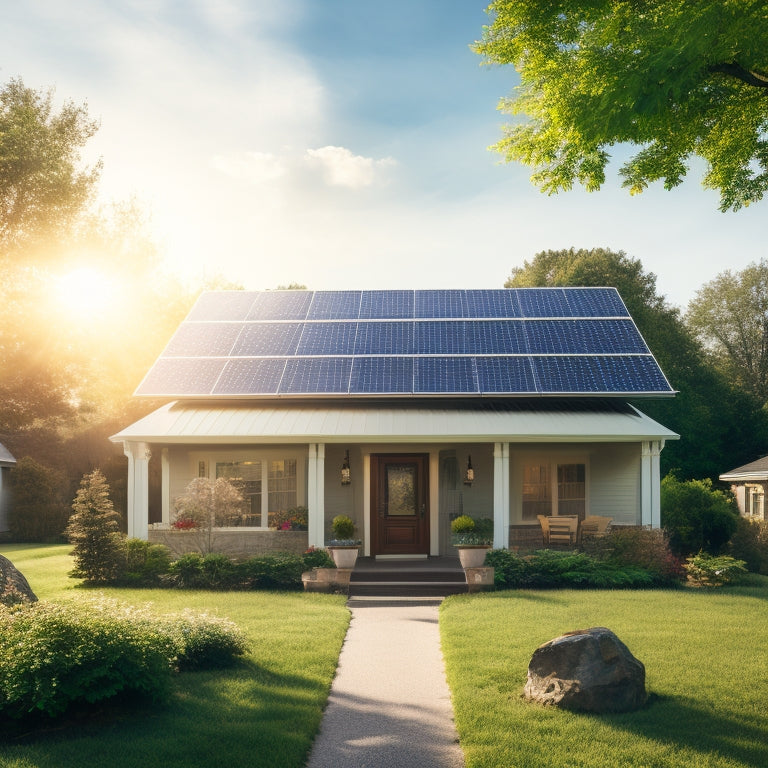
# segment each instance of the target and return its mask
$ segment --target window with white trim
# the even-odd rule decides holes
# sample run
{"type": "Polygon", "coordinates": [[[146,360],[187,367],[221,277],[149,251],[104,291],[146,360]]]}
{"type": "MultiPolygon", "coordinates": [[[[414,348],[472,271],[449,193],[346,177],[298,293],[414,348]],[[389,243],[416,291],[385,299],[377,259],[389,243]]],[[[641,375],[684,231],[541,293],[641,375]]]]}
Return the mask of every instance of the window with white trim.
{"type": "Polygon", "coordinates": [[[760,519],[764,519],[765,501],[765,488],[761,485],[746,485],[747,492],[746,497],[747,502],[746,507],[747,516],[760,519]]]}
{"type": "Polygon", "coordinates": [[[557,515],[577,515],[582,520],[586,513],[586,464],[578,462],[535,461],[522,463],[522,521],[536,521],[538,515],[550,516],[557,515]]]}

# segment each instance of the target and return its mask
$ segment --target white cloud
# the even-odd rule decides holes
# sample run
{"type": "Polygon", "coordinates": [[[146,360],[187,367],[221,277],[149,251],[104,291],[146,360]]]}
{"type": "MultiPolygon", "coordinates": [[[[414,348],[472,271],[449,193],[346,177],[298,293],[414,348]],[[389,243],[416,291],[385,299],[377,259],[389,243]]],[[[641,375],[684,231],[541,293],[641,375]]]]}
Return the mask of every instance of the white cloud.
{"type": "Polygon", "coordinates": [[[306,154],[310,165],[320,168],[326,183],[331,186],[340,186],[355,189],[371,186],[378,180],[380,171],[397,163],[390,157],[375,159],[354,154],[347,148],[328,145],[317,149],[308,149],[306,154]]]}

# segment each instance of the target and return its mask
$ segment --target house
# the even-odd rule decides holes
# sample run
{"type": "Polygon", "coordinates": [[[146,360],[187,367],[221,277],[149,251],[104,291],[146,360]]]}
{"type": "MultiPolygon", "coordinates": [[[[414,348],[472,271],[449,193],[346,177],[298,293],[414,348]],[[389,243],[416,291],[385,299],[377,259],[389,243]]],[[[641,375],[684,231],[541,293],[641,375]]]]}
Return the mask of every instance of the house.
{"type": "Polygon", "coordinates": [[[616,292],[613,288],[533,288],[488,290],[426,290],[211,292],[202,295],[138,388],[136,396],[168,399],[167,404],[113,436],[128,457],[128,535],[167,542],[173,534],[173,501],[194,477],[237,478],[245,489],[249,508],[216,528],[221,547],[247,552],[323,545],[330,537],[330,521],[340,513],[353,518],[366,555],[419,556],[450,554],[450,520],[461,513],[494,520],[494,546],[507,547],[541,540],[537,514],[609,515],[616,524],[659,527],[659,456],[666,440],[679,437],[627,402],[645,397],[670,397],[675,395],[616,292]],[[162,469],[162,511],[156,520],[148,517],[148,461],[158,455],[162,469]],[[308,531],[273,531],[275,515],[297,507],[307,507],[308,531]]]}
{"type": "Polygon", "coordinates": [[[768,485],[768,457],[764,457],[755,461],[718,476],[721,481],[730,483],[732,491],[737,501],[738,507],[741,515],[750,519],[767,520],[765,498],[768,485]]]}
{"type": "Polygon", "coordinates": [[[9,495],[8,486],[8,476],[11,470],[16,464],[16,460],[13,456],[1,442],[0,445],[0,536],[7,534],[10,529],[8,522],[9,495]]]}

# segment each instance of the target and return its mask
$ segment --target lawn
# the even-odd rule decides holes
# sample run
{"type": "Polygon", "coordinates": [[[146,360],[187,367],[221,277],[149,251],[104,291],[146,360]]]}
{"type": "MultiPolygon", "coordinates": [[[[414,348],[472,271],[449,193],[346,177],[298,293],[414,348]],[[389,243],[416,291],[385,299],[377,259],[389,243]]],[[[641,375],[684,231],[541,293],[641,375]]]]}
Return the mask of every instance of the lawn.
{"type": "MultiPolygon", "coordinates": [[[[0,735],[0,767],[5,768],[126,768],[191,768],[216,765],[282,768],[298,768],[303,765],[322,716],[349,619],[343,597],[300,593],[101,589],[98,593],[135,605],[149,605],[160,613],[191,611],[206,612],[233,620],[248,635],[253,647],[244,662],[231,670],[179,674],[168,704],[99,712],[74,724],[55,724],[24,734],[0,735]]],[[[55,601],[88,599],[93,593],[65,575],[72,566],[69,546],[1,545],[0,551],[23,572],[40,599],[55,601]]]]}
{"type": "Polygon", "coordinates": [[[672,768],[761,768],[768,765],[768,719],[765,714],[768,687],[768,578],[751,576],[750,586],[712,591],[689,589],[667,591],[512,591],[449,598],[441,607],[440,622],[448,678],[467,768],[613,768],[617,766],[672,768]],[[575,714],[522,702],[521,696],[531,655],[539,645],[567,631],[602,625],[612,629],[645,665],[649,704],[635,713],[608,715],[575,714]]]}

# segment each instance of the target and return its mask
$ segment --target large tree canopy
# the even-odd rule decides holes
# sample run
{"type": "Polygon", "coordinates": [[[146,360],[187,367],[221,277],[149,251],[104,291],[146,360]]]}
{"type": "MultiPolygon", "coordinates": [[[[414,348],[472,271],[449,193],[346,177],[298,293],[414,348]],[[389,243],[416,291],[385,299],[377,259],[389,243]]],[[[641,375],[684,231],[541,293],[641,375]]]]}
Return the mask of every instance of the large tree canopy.
{"type": "Polygon", "coordinates": [[[729,270],[723,272],[699,289],[689,306],[686,320],[693,331],[712,354],[714,361],[723,372],[747,391],[751,392],[764,403],[768,400],[768,261],[762,260],[736,273],[729,270]]]}
{"type": "Polygon", "coordinates": [[[638,145],[639,151],[620,168],[624,186],[635,194],[660,179],[668,190],[681,183],[695,154],[708,162],[703,186],[720,191],[721,210],[736,209],[760,199],[768,187],[768,49],[768,17],[764,0],[494,0],[488,8],[492,21],[474,48],[489,62],[514,65],[522,80],[514,96],[501,101],[500,110],[528,117],[506,128],[505,137],[494,147],[510,161],[519,161],[536,169],[531,180],[549,194],[571,188],[576,181],[592,192],[603,185],[611,146],[623,143],[638,145]]]}
{"type": "Polygon", "coordinates": [[[768,421],[760,403],[751,394],[731,385],[729,381],[711,366],[699,343],[685,325],[677,308],[672,307],[656,291],[656,275],[645,272],[640,261],[619,252],[599,248],[540,252],[531,261],[513,270],[504,287],[567,286],[612,286],[617,288],[638,327],[671,384],[679,392],[674,399],[653,400],[645,399],[637,403],[640,409],[681,435],[681,440],[668,442],[662,454],[663,471],[675,470],[681,479],[708,477],[715,478],[727,468],[747,462],[764,453],[768,444],[768,421]]]}
{"type": "MultiPolygon", "coordinates": [[[[83,209],[91,194],[100,172],[101,162],[90,168],[81,166],[80,150],[97,130],[97,123],[89,118],[86,107],[66,102],[58,112],[54,111],[52,91],[37,91],[25,86],[20,79],[12,79],[0,89],[0,261],[14,255],[18,258],[29,258],[21,250],[52,236],[57,237],[62,229],[70,225],[83,209]]],[[[42,258],[43,253],[37,252],[36,259],[42,258]]]]}

